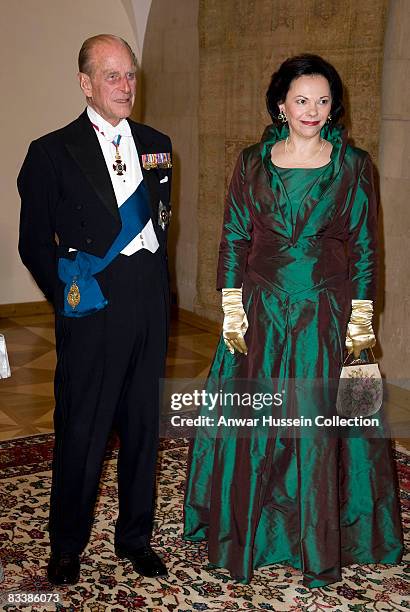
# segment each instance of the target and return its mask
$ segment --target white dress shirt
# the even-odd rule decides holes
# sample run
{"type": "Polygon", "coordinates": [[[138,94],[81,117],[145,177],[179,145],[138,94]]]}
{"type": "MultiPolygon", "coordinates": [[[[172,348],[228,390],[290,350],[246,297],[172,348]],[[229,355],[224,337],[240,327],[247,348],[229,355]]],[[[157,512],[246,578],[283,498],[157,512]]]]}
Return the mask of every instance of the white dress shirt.
{"type": "MultiPolygon", "coordinates": [[[[117,202],[119,208],[135,191],[143,179],[139,158],[129,124],[126,119],[122,119],[117,126],[113,126],[100,116],[92,107],[87,106],[87,114],[92,124],[97,127],[96,132],[112,183],[117,202]],[[111,142],[118,134],[122,136],[118,147],[122,162],[126,164],[126,171],[119,176],[113,168],[115,160],[116,147],[111,142]]],[[[145,248],[153,253],[158,249],[159,245],[152,223],[151,218],[140,233],[122,250],[121,254],[129,256],[141,249],[145,248]]]]}

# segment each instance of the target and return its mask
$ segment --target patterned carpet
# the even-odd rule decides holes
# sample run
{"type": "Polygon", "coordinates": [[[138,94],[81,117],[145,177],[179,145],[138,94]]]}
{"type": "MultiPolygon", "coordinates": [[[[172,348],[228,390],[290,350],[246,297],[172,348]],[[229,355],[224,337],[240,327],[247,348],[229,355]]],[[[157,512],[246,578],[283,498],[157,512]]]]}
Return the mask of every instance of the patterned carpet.
{"type": "MultiPolygon", "coordinates": [[[[397,566],[352,566],[344,570],[343,582],[324,588],[309,590],[303,587],[299,572],[283,566],[270,566],[257,571],[251,585],[243,585],[233,582],[225,572],[207,567],[206,546],[185,542],[181,540],[182,505],[187,447],[184,440],[167,440],[162,443],[159,472],[159,489],[154,546],[161,552],[169,569],[169,578],[156,580],[136,576],[129,562],[117,560],[113,550],[113,531],[116,514],[115,449],[113,445],[107,455],[92,537],[82,559],[81,582],[73,587],[53,589],[44,576],[48,553],[48,540],[46,531],[50,477],[50,465],[53,437],[47,434],[0,443],[0,536],[1,542],[0,559],[4,569],[4,579],[0,586],[0,608],[4,610],[55,610],[71,612],[117,612],[138,609],[150,612],[219,610],[232,611],[258,610],[289,611],[345,611],[360,612],[410,609],[410,565],[403,563],[397,566]],[[60,603],[46,603],[9,604],[9,593],[51,593],[59,596],[60,603]]],[[[397,451],[396,456],[401,486],[404,524],[408,535],[410,519],[410,455],[397,451]]]]}

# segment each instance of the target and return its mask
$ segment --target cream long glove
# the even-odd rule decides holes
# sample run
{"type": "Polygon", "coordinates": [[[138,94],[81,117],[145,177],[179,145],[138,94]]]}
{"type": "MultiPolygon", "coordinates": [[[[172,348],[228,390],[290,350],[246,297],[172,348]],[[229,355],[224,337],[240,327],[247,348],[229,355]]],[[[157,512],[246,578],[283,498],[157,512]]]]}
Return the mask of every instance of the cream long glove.
{"type": "Polygon", "coordinates": [[[376,343],[375,335],[372,327],[373,307],[373,300],[362,300],[354,299],[352,302],[352,308],[350,320],[347,329],[346,344],[349,354],[353,353],[355,358],[359,358],[361,351],[368,348],[372,348],[376,343]]]}
{"type": "Polygon", "coordinates": [[[248,328],[248,321],[242,303],[242,288],[222,288],[222,308],[224,313],[223,332],[224,341],[229,351],[234,354],[235,350],[243,354],[247,354],[247,347],[244,339],[244,335],[248,328]]]}

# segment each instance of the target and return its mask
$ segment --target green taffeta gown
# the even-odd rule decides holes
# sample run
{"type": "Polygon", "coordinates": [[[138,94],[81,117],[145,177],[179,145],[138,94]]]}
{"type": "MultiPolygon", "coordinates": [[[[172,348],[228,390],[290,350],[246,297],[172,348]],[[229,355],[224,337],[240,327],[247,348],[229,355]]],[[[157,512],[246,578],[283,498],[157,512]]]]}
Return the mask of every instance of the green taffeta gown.
{"type": "MultiPolygon", "coordinates": [[[[279,381],[279,388],[287,389],[288,381],[321,381],[319,389],[296,391],[279,407],[264,407],[263,414],[298,417],[335,414],[333,386],[326,382],[338,379],[344,358],[344,344],[352,299],[376,299],[377,209],[371,161],[367,153],[347,144],[345,134],[339,127],[324,128],[321,135],[333,144],[330,163],[319,170],[280,170],[270,162],[271,145],[287,136],[287,128],[268,127],[261,142],[243,151],[235,167],[226,203],[218,268],[218,288],[243,287],[243,301],[249,324],[245,337],[249,355],[229,354],[221,337],[211,368],[208,389],[235,389],[236,381],[261,381],[261,389],[269,379],[279,381]]],[[[305,586],[317,587],[341,580],[341,567],[355,563],[395,563],[401,560],[403,546],[397,484],[390,444],[381,426],[374,436],[313,433],[305,435],[284,429],[266,433],[266,428],[226,428],[224,434],[215,436],[215,428],[200,428],[191,444],[184,510],[184,539],[195,541],[208,540],[209,562],[217,567],[227,568],[235,579],[248,583],[255,568],[276,563],[288,564],[301,570],[305,586]]],[[[201,414],[210,415],[209,406],[202,406],[201,414]]]]}

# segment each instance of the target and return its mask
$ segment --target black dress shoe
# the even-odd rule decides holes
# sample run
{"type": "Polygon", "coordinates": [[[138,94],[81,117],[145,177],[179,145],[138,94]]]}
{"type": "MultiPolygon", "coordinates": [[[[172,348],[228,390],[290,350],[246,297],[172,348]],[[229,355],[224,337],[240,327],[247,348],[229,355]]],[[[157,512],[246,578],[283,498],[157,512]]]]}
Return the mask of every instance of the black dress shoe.
{"type": "Polygon", "coordinates": [[[68,553],[55,553],[51,555],[48,565],[47,575],[49,582],[55,585],[75,584],[79,581],[80,571],[80,566],[79,555],[68,553]]]}
{"type": "Polygon", "coordinates": [[[146,577],[163,577],[167,575],[167,571],[166,567],[158,555],[154,552],[150,546],[147,546],[136,549],[127,549],[121,546],[116,546],[115,550],[117,557],[123,559],[125,558],[131,561],[136,572],[146,577]]]}

